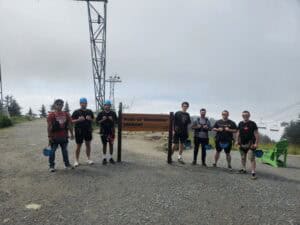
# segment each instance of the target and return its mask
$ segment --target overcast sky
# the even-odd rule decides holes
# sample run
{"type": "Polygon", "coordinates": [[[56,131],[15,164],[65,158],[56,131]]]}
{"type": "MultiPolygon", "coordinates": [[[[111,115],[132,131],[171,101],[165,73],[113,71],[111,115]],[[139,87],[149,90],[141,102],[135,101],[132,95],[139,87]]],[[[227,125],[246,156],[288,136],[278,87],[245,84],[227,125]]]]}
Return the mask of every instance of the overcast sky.
{"type": "MultiPolygon", "coordinates": [[[[255,118],[265,118],[276,110],[300,101],[300,1],[296,0],[158,0],[110,0],[108,7],[107,76],[117,73],[122,77],[123,83],[117,86],[116,99],[132,106],[130,112],[162,113],[177,110],[184,99],[191,103],[190,111],[194,114],[202,107],[207,108],[210,116],[218,117],[222,109],[228,109],[234,118],[239,118],[240,111],[250,109],[255,118]]],[[[5,94],[13,94],[26,112],[30,105],[36,111],[43,104],[50,105],[54,99],[60,97],[69,101],[72,109],[77,108],[79,97],[86,96],[90,101],[90,107],[94,108],[93,86],[90,57],[89,38],[86,3],[68,0],[0,0],[0,52],[5,94]]]]}

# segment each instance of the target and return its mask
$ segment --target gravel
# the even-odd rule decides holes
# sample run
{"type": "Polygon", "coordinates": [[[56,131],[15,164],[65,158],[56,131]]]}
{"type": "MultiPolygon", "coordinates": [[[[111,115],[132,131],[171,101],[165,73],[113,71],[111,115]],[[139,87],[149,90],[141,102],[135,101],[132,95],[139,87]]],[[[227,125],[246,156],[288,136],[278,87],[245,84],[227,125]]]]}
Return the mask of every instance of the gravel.
{"type": "MultiPolygon", "coordinates": [[[[82,165],[74,170],[64,170],[61,153],[57,151],[57,172],[53,174],[48,172],[47,158],[42,155],[42,148],[47,145],[45,120],[36,121],[20,124],[12,128],[0,130],[0,150],[1,154],[0,173],[0,224],[22,225],[26,224],[57,225],[84,225],[159,224],[166,225],[170,224],[183,225],[192,224],[199,225],[206,224],[219,225],[226,224],[249,225],[300,225],[300,157],[292,156],[288,158],[288,168],[275,168],[258,163],[258,180],[252,181],[249,174],[243,175],[237,174],[240,165],[238,153],[233,153],[233,172],[229,172],[226,168],[225,158],[223,154],[218,168],[212,168],[213,151],[208,151],[208,168],[191,165],[192,151],[185,151],[184,156],[187,165],[180,165],[176,163],[172,165],[166,164],[166,153],[156,150],[159,142],[145,139],[143,135],[129,135],[123,139],[123,163],[114,165],[101,166],[101,145],[97,134],[95,133],[93,145],[93,159],[96,163],[91,166],[85,165],[85,154],[81,155],[82,165]],[[35,204],[41,207],[36,209],[26,209],[28,204],[35,204]]],[[[70,143],[69,149],[71,162],[74,155],[74,142],[70,143]]]]}

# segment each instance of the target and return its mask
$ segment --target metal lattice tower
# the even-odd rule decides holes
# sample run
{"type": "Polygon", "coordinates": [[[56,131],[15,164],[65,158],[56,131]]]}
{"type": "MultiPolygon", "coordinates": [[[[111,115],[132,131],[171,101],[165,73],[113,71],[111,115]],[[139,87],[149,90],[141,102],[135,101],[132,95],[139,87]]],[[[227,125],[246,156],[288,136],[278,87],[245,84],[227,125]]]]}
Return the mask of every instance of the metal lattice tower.
{"type": "Polygon", "coordinates": [[[90,38],[92,67],[93,73],[94,86],[96,105],[96,110],[99,110],[103,106],[105,99],[105,92],[106,70],[106,41],[107,7],[107,0],[76,0],[79,1],[83,1],[87,2],[88,15],[90,38]]]}
{"type": "Polygon", "coordinates": [[[112,102],[112,105],[114,109],[115,107],[115,85],[116,83],[120,83],[122,82],[120,77],[117,75],[113,75],[115,76],[110,76],[109,79],[106,80],[107,83],[109,83],[109,87],[110,91],[109,94],[109,98],[112,102]]]}

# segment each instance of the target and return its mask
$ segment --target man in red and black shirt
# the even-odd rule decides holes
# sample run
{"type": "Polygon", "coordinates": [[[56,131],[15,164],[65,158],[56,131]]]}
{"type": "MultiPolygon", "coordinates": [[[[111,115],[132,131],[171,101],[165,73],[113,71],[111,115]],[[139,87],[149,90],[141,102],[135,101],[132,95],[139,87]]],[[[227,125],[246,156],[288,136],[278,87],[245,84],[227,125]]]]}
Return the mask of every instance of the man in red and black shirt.
{"type": "Polygon", "coordinates": [[[241,159],[242,169],[238,172],[242,173],[246,173],[246,166],[247,154],[251,162],[252,175],[251,179],[256,179],[256,167],[255,154],[255,150],[257,149],[259,141],[259,137],[258,128],[255,122],[250,120],[250,112],[248,111],[243,111],[242,115],[243,119],[244,120],[239,123],[238,127],[237,138],[236,136],[237,143],[235,143],[239,146],[241,155],[241,159]]]}
{"type": "Polygon", "coordinates": [[[50,167],[49,171],[51,172],[55,172],[55,151],[57,150],[58,146],[60,146],[62,151],[63,159],[65,166],[67,169],[72,168],[69,161],[68,153],[67,149],[68,143],[68,139],[69,137],[68,132],[70,132],[71,136],[71,140],[74,139],[72,123],[71,117],[70,117],[69,113],[62,111],[64,104],[63,100],[59,99],[55,101],[53,106],[54,108],[54,112],[50,112],[47,117],[48,131],[49,144],[51,145],[52,151],[52,152],[49,157],[49,167],[50,167]]]}

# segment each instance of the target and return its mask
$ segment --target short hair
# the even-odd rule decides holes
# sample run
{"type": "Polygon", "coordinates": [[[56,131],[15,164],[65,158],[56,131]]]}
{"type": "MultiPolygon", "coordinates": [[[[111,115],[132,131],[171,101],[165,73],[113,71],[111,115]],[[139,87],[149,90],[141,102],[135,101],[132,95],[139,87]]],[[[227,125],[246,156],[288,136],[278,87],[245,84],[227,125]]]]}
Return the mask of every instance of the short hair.
{"type": "Polygon", "coordinates": [[[229,111],[227,110],[223,110],[222,114],[223,113],[225,113],[229,114],[229,111]]]}
{"type": "Polygon", "coordinates": [[[54,102],[55,105],[61,103],[59,104],[64,104],[64,101],[61,99],[56,99],[54,102]]]}
{"type": "Polygon", "coordinates": [[[189,103],[185,101],[184,103],[183,101],[181,105],[183,106],[186,105],[189,107],[189,103]]]}
{"type": "Polygon", "coordinates": [[[251,113],[247,110],[245,110],[241,113],[245,113],[249,114],[251,113]]]}
{"type": "Polygon", "coordinates": [[[206,113],[206,109],[204,108],[202,108],[201,107],[200,112],[205,111],[206,113]]]}

